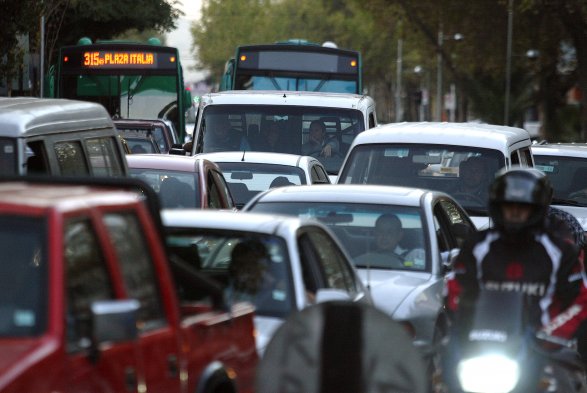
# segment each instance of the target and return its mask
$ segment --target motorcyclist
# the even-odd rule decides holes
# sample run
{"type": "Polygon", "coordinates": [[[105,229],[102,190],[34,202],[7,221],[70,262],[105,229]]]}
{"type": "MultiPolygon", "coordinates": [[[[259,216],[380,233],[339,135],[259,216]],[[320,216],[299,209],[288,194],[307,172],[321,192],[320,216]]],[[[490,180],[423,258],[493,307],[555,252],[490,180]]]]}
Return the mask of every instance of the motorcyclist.
{"type": "Polygon", "coordinates": [[[553,188],[545,174],[533,168],[515,168],[499,171],[489,189],[489,211],[494,227],[476,234],[464,244],[455,261],[447,283],[446,306],[450,313],[456,330],[466,331],[480,289],[524,292],[530,308],[530,324],[537,330],[541,329],[549,334],[568,339],[572,338],[580,324],[587,319],[587,282],[582,263],[578,256],[578,249],[575,245],[550,231],[547,216],[553,188]]]}

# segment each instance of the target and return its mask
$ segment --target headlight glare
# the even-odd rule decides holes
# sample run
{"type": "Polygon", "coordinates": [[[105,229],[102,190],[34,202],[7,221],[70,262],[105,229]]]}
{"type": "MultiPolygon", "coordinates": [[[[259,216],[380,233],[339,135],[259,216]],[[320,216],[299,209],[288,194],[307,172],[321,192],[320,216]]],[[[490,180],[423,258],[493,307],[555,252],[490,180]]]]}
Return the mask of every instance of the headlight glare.
{"type": "Polygon", "coordinates": [[[494,354],[492,355],[486,355],[462,360],[457,367],[457,374],[462,389],[467,392],[484,393],[508,393],[514,389],[519,379],[519,366],[517,362],[505,356],[494,354]]]}

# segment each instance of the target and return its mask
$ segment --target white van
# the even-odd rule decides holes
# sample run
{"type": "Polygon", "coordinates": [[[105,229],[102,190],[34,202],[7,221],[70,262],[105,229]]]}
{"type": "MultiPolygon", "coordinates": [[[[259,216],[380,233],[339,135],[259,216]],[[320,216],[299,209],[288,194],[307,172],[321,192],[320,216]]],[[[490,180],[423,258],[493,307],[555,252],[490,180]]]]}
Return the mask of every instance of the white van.
{"type": "Polygon", "coordinates": [[[101,105],[89,102],[61,99],[48,99],[27,97],[0,98],[0,175],[27,175],[94,176],[126,176],[128,172],[123,147],[113,123],[106,109],[101,105]]]}
{"type": "Polygon", "coordinates": [[[270,151],[303,155],[302,146],[308,142],[310,124],[316,120],[322,122],[326,130],[327,139],[337,146],[330,156],[315,155],[323,164],[330,175],[336,175],[349,148],[356,135],[377,125],[374,100],[370,96],[353,94],[294,91],[224,91],[205,95],[200,100],[193,137],[192,154],[214,151],[241,150],[270,151]],[[221,147],[212,147],[211,142],[219,117],[229,119],[232,137],[244,142],[221,147]],[[267,148],[268,132],[273,127],[278,129],[279,141],[276,148],[267,148]]]}
{"type": "Polygon", "coordinates": [[[451,194],[467,211],[479,229],[486,228],[489,224],[487,208],[488,191],[495,172],[501,168],[514,166],[533,167],[534,163],[530,148],[531,140],[528,132],[519,128],[474,123],[425,123],[396,123],[384,125],[360,134],[356,137],[342,166],[338,179],[339,184],[373,184],[398,185],[438,190],[451,194]],[[473,166],[473,176],[464,173],[470,173],[473,166]]]}

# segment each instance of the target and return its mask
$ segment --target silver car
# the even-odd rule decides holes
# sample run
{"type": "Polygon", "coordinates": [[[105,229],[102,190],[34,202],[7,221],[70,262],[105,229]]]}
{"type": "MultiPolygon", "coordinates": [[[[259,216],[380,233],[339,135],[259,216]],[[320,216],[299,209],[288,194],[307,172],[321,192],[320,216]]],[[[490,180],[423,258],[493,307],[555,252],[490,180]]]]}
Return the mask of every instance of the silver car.
{"type": "Polygon", "coordinates": [[[432,344],[444,334],[447,322],[443,302],[443,292],[446,274],[463,241],[476,227],[461,206],[451,197],[444,193],[421,189],[388,186],[366,185],[322,185],[312,187],[302,186],[273,189],[259,195],[244,207],[245,211],[292,215],[302,217],[314,217],[328,225],[339,238],[351,255],[365,285],[370,289],[375,305],[396,320],[404,322],[413,331],[415,344],[421,345],[432,344]]]}
{"type": "Polygon", "coordinates": [[[362,283],[347,253],[329,229],[318,221],[285,216],[190,209],[186,210],[163,210],[162,218],[166,233],[166,241],[172,258],[180,258],[185,263],[214,279],[224,287],[226,302],[250,301],[256,308],[255,326],[257,333],[257,350],[261,355],[274,332],[291,312],[322,301],[340,299],[372,303],[370,295],[362,283]]]}

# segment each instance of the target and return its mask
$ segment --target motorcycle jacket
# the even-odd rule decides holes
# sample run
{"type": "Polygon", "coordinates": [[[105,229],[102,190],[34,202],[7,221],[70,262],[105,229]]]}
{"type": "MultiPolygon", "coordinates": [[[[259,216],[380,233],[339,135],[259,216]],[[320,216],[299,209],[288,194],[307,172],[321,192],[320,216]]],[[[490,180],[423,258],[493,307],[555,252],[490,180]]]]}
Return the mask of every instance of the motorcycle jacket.
{"type": "MultiPolygon", "coordinates": [[[[524,293],[529,309],[528,321],[536,330],[543,329],[549,334],[570,339],[582,321],[587,320],[587,281],[581,260],[578,256],[578,248],[569,242],[548,232],[540,231],[528,232],[514,240],[493,228],[476,234],[466,242],[455,260],[452,271],[448,276],[446,291],[446,307],[453,316],[457,313],[462,315],[470,314],[480,289],[504,291],[519,291],[524,293]]],[[[496,314],[495,318],[508,318],[496,314]]]]}

